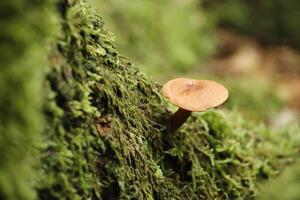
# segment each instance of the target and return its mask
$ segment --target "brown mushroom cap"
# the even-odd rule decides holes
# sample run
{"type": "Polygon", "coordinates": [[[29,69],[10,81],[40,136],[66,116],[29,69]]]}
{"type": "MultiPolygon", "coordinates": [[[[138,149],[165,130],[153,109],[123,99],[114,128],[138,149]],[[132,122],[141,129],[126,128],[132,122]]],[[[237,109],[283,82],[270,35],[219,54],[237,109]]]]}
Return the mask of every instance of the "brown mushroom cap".
{"type": "Polygon", "coordinates": [[[168,98],[171,103],[183,109],[190,111],[204,111],[210,108],[216,107],[220,105],[226,101],[229,94],[227,89],[222,85],[216,82],[208,80],[199,80],[183,78],[177,78],[167,82],[163,87],[162,92],[165,97],[168,98]]]}

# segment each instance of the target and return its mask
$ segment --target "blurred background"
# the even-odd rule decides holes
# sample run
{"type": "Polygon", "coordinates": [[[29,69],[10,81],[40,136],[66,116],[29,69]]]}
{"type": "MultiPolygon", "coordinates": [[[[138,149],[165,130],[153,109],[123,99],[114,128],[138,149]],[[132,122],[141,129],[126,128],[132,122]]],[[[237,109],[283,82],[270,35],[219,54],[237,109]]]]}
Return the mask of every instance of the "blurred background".
{"type": "Polygon", "coordinates": [[[160,83],[176,77],[185,77],[201,79],[211,79],[219,81],[229,88],[231,95],[226,108],[240,112],[250,120],[267,123],[270,127],[277,128],[285,127],[298,120],[300,108],[300,6],[299,0],[253,0],[249,1],[241,0],[125,0],[88,0],[97,10],[106,22],[106,27],[115,39],[115,45],[120,53],[128,57],[145,73],[160,83]]]}

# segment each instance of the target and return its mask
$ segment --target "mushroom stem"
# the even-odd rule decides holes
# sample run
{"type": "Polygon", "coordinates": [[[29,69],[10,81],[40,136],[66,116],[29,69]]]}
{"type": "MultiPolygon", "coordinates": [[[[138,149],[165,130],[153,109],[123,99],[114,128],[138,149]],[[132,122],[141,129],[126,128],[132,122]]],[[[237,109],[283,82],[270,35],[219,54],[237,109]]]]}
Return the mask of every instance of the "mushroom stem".
{"type": "Polygon", "coordinates": [[[169,123],[168,128],[171,133],[174,133],[187,119],[190,115],[191,113],[192,112],[181,108],[179,108],[171,117],[169,121],[169,123]]]}

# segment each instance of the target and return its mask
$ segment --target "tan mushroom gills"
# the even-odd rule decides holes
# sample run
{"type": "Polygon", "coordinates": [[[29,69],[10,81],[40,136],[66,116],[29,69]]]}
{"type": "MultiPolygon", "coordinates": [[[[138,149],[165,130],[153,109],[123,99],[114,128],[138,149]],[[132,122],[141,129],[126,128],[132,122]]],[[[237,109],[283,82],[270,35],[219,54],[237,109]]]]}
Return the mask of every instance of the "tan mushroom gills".
{"type": "Polygon", "coordinates": [[[207,80],[199,80],[183,78],[177,78],[167,82],[163,87],[162,92],[165,97],[173,104],[179,107],[176,113],[170,118],[168,128],[170,132],[175,132],[188,118],[192,112],[199,112],[204,111],[210,108],[216,107],[224,103],[227,99],[229,94],[227,89],[223,85],[213,81],[207,80]]]}

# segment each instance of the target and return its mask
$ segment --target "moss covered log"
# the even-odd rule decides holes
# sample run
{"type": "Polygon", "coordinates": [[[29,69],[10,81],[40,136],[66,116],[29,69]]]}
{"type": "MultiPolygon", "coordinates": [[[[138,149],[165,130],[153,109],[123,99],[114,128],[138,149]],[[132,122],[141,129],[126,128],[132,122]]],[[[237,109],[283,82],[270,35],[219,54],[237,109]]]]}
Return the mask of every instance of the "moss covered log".
{"type": "Polygon", "coordinates": [[[50,71],[48,75],[48,98],[45,109],[48,124],[45,132],[47,139],[42,159],[44,174],[38,192],[41,199],[168,199],[209,199],[220,198],[225,199],[254,197],[256,192],[256,180],[270,177],[282,165],[287,162],[286,156],[295,153],[292,144],[288,142],[288,138],[272,139],[268,130],[250,128],[240,123],[235,127],[230,126],[223,116],[215,112],[209,112],[202,116],[192,118],[182,130],[174,135],[168,135],[165,129],[165,121],[171,115],[160,95],[160,88],[137,70],[128,60],[117,53],[103,27],[103,20],[80,0],[73,4],[60,3],[62,33],[50,56],[50,71]],[[286,142],[290,145],[274,148],[282,141],[286,142]],[[283,153],[283,159],[276,158],[283,153]]]}
{"type": "MultiPolygon", "coordinates": [[[[11,115],[0,114],[1,120],[6,119],[8,123],[13,123],[13,127],[23,126],[15,130],[16,136],[10,139],[11,133],[6,137],[7,127],[1,125],[1,160],[6,157],[14,159],[1,161],[1,166],[7,164],[26,167],[31,166],[31,160],[40,160],[40,165],[35,164],[30,173],[23,173],[17,169],[1,168],[2,183],[9,183],[12,177],[18,177],[15,184],[20,184],[19,189],[26,189],[30,194],[20,193],[15,197],[17,188],[12,183],[10,188],[3,184],[0,187],[5,199],[45,199],[64,199],[68,200],[91,199],[105,200],[110,199],[229,199],[256,198],[258,182],[275,175],[281,169],[296,158],[298,142],[294,139],[300,130],[271,131],[262,126],[257,127],[233,113],[211,111],[198,115],[193,115],[183,127],[175,134],[167,134],[166,123],[172,113],[169,106],[160,95],[161,86],[154,83],[134,67],[129,60],[121,56],[111,44],[111,40],[104,28],[104,21],[82,0],[68,1],[61,0],[55,5],[57,18],[55,26],[59,27],[48,54],[48,65],[39,62],[29,66],[40,69],[25,67],[30,72],[28,76],[16,77],[16,81],[29,77],[44,69],[45,74],[39,74],[38,79],[30,88],[44,88],[42,93],[26,93],[26,95],[15,97],[11,91],[5,95],[14,103],[10,108],[17,108],[21,114],[11,115]],[[40,154],[31,154],[32,159],[25,160],[22,165],[17,165],[19,157],[36,150],[40,154]],[[42,114],[38,112],[36,106],[38,97],[44,97],[42,114]],[[43,141],[34,146],[33,138],[40,133],[43,137],[43,141]],[[39,132],[39,118],[43,113],[45,124],[39,132]],[[18,143],[20,147],[5,145],[12,141],[18,143]],[[25,126],[19,120],[19,115],[24,116],[25,126]],[[32,182],[32,188],[25,185],[32,182]],[[32,119],[35,123],[27,122],[32,119]],[[6,169],[12,170],[9,174],[6,169]],[[29,180],[33,176],[37,177],[29,180]]],[[[7,108],[7,102],[3,102],[1,93],[1,109],[7,108]]],[[[19,83],[23,86],[27,85],[32,79],[19,83]]],[[[15,87],[14,90],[21,94],[22,88],[15,87]]],[[[12,77],[7,77],[4,87],[12,77]]],[[[33,44],[40,40],[34,38],[33,44]]],[[[39,13],[36,18],[44,14],[39,13]]]]}

